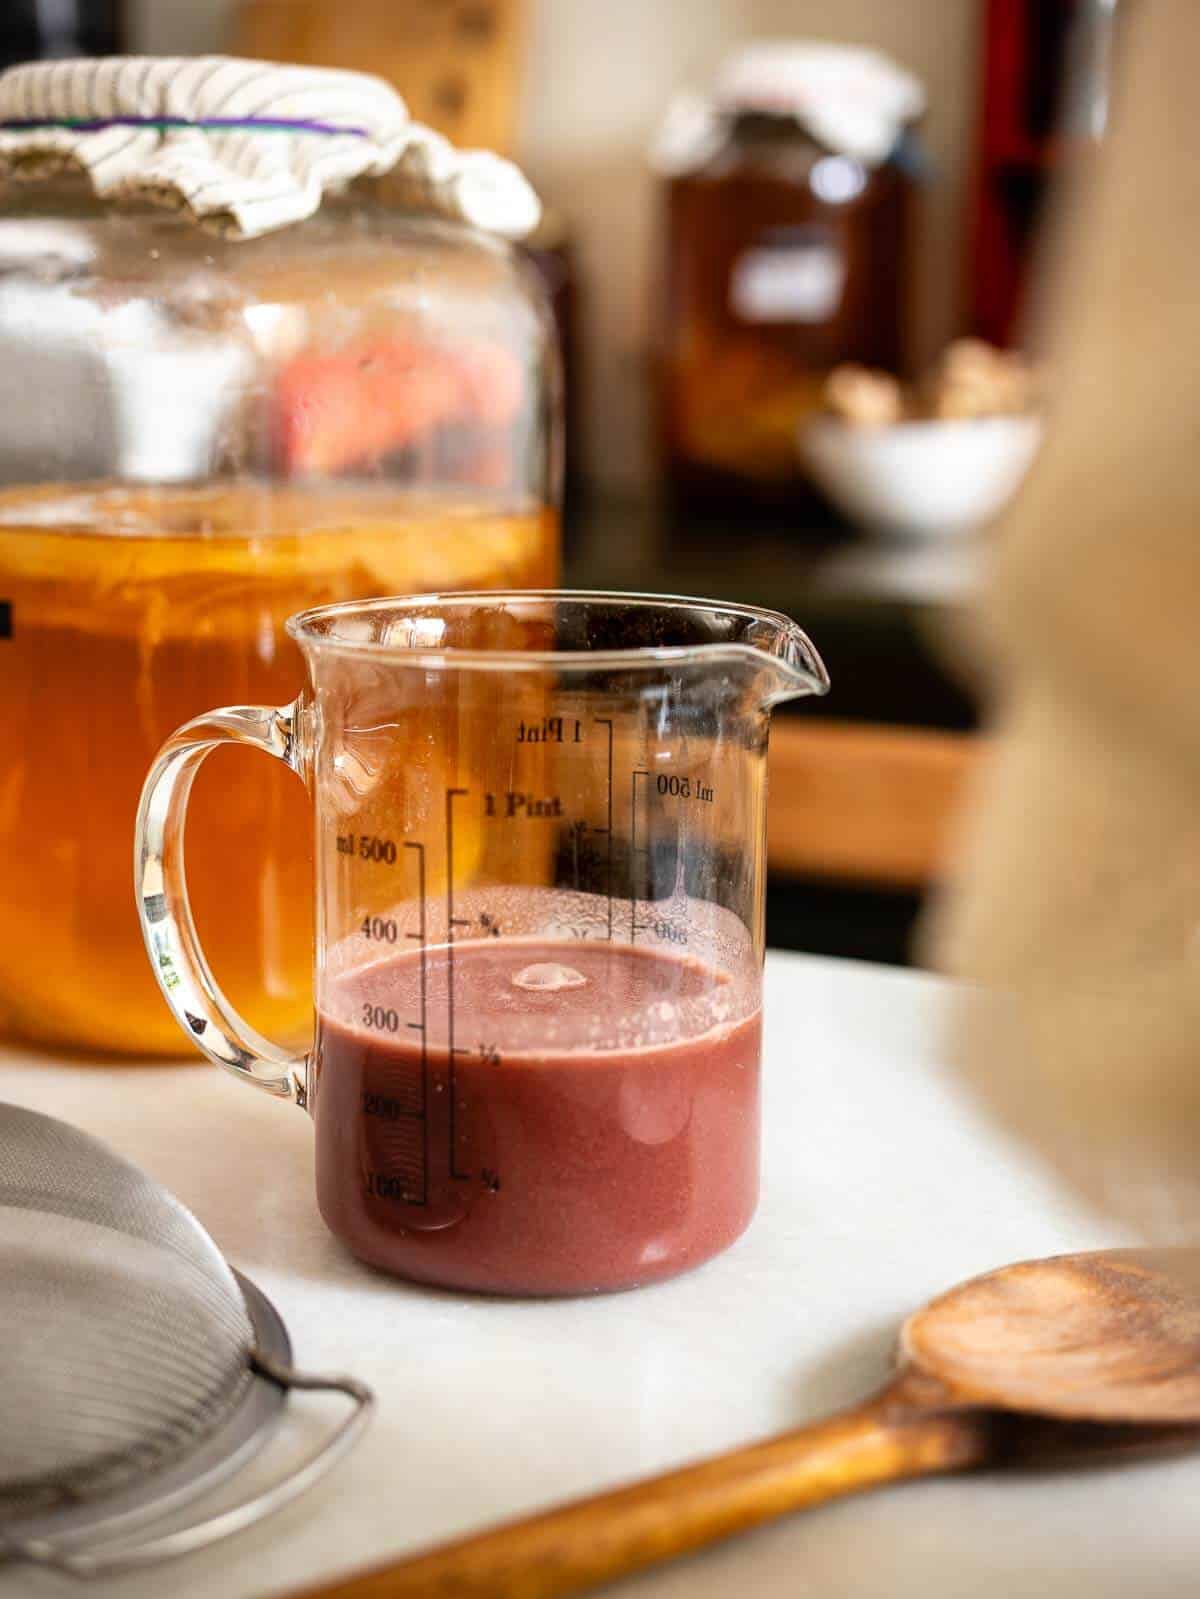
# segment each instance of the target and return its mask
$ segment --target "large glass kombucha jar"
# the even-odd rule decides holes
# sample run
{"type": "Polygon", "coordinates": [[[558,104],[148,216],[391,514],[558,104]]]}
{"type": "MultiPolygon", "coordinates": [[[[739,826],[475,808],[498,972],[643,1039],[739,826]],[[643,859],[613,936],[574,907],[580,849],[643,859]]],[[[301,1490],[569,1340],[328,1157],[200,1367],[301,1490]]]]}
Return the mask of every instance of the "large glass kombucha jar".
{"type": "MultiPolygon", "coordinates": [[[[148,969],[134,906],[130,856],[139,791],[154,752],[175,726],[215,704],[288,701],[301,687],[300,658],[282,628],[288,615],[320,603],[404,592],[552,585],[558,556],[558,369],[554,328],[535,276],[507,242],[463,222],[396,209],[364,178],[334,188],[310,218],[247,240],[215,237],[186,217],[140,200],[103,202],[80,174],[12,185],[0,197],[0,859],[0,1032],[47,1044],[146,1056],[179,1052],[179,1034],[148,969]]],[[[218,980],[258,1028],[279,1040],[307,1038],[311,1022],[311,818],[300,783],[236,752],[218,752],[198,780],[206,795],[186,838],[195,916],[218,980]]]]}

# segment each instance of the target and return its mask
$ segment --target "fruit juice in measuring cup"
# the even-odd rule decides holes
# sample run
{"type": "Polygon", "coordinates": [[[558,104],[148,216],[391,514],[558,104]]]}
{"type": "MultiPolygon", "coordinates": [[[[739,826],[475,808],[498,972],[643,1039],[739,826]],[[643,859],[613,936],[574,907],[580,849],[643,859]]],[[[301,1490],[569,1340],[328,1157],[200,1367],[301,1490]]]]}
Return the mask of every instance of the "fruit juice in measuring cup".
{"type": "MultiPolygon", "coordinates": [[[[317,492],[262,485],[162,488],[48,486],[0,490],[0,599],[6,604],[0,647],[0,721],[6,744],[0,806],[0,1029],[36,1039],[136,1053],[177,1052],[180,1036],[147,967],[130,885],[133,824],[142,780],[155,751],[174,727],[212,705],[294,696],[303,676],[298,651],[282,630],[288,614],[314,603],[417,589],[543,584],[553,580],[558,535],[553,511],[474,497],[326,484],[317,492]]],[[[303,791],[292,775],[220,750],[197,779],[202,808],[186,835],[196,917],[219,979],[260,1028],[284,1039],[306,1037],[311,1022],[311,820],[303,791]]]]}
{"type": "MultiPolygon", "coordinates": [[[[329,1226],[364,1259],[408,1277],[487,1291],[559,1294],[630,1288],[699,1264],[729,1246],[750,1223],[759,1190],[761,1016],[754,982],[663,949],[620,942],[486,937],[427,952],[389,953],[343,973],[328,985],[320,1014],[316,1103],[318,1199],[329,1226]],[[456,1153],[460,1170],[436,1157],[444,1147],[456,1153]]],[[[603,936],[603,903],[580,897],[562,911],[603,936]]]]}

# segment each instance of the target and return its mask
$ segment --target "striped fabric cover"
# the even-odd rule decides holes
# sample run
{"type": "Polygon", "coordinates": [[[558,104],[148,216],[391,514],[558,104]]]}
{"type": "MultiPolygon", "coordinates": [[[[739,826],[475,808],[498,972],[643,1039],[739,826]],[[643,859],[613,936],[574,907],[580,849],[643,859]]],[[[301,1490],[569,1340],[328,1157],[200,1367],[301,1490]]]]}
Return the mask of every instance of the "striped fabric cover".
{"type": "Polygon", "coordinates": [[[257,236],[314,214],[326,191],[358,176],[398,172],[401,198],[414,211],[452,217],[507,237],[521,237],[537,226],[541,204],[517,167],[486,151],[458,151],[443,137],[410,119],[401,97],[379,77],[345,71],[215,57],[169,58],[125,57],[44,62],[18,66],[0,74],[0,178],[39,179],[67,165],[83,170],[102,199],[131,195],[185,211],[205,229],[241,239],[257,236]]]}

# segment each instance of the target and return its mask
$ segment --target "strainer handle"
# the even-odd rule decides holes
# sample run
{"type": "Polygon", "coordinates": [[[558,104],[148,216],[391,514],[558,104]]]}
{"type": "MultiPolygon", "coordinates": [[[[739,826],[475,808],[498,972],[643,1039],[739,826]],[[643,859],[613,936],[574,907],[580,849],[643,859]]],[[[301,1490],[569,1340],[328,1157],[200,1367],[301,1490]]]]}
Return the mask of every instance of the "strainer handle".
{"type": "Polygon", "coordinates": [[[261,749],[301,774],[296,732],[299,700],[286,707],[241,706],[221,708],[184,724],[162,746],[146,780],[139,805],[134,846],[134,868],[138,910],[148,955],[162,993],[184,1032],[212,1060],[261,1090],[306,1104],[308,1057],[289,1055],[257,1032],[235,1011],[217,985],[200,945],[188,898],[184,865],[184,823],[193,782],[203,758],[221,744],[233,743],[261,749]]]}
{"type": "Polygon", "coordinates": [[[133,1540],[124,1539],[76,1551],[49,1540],[32,1540],[6,1547],[0,1533],[0,1565],[6,1557],[45,1566],[75,1577],[92,1578],[127,1573],[209,1547],[252,1526],[289,1505],[319,1481],[358,1440],[373,1412],[376,1397],[368,1386],[348,1376],[321,1376],[298,1373],[257,1353],[254,1364],[261,1375],[287,1389],[340,1393],[352,1400],[352,1409],[334,1430],[299,1465],[224,1511],[161,1533],[149,1533],[133,1540]]]}

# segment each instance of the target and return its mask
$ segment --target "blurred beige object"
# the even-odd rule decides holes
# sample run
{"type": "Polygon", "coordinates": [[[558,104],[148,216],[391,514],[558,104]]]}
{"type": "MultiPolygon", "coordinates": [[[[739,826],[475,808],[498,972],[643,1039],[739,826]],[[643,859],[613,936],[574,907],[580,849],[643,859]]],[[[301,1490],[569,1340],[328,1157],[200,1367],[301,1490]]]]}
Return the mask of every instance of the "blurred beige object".
{"type": "Polygon", "coordinates": [[[1057,299],[1062,331],[1055,371],[1055,425],[1006,527],[986,615],[999,677],[996,751],[984,769],[965,831],[959,886],[933,918],[932,948],[941,963],[999,990],[993,1005],[967,1003],[959,1040],[964,1067],[992,1109],[1057,1162],[1092,1198],[1159,1235],[1195,1231],[1200,1222],[1200,448],[1200,297],[1195,290],[1200,243],[1200,103],[1194,65],[1200,54],[1200,7],[1162,0],[1129,7],[1115,134],[1062,261],[1057,299]]]}
{"type": "Polygon", "coordinates": [[[948,345],[933,370],[913,385],[905,385],[890,373],[850,362],[837,365],[825,381],[822,393],[825,411],[851,426],[875,427],[906,420],[955,421],[1026,416],[1034,412],[1039,398],[1038,373],[1019,351],[1002,350],[978,338],[962,338],[948,345]]]}
{"type": "Polygon", "coordinates": [[[931,416],[941,419],[962,419],[1003,415],[1019,415],[1032,409],[1035,399],[1035,381],[1032,369],[1019,352],[1001,350],[983,340],[970,338],[954,341],[944,353],[933,381],[929,408],[931,416]]]}
{"type": "Polygon", "coordinates": [[[238,55],[375,72],[400,91],[413,118],[439,131],[462,149],[482,148],[510,155],[515,136],[527,7],[524,0],[451,0],[435,5],[415,0],[269,0],[243,0],[235,13],[231,49],[238,55]]]}
{"type": "Polygon", "coordinates": [[[845,363],[835,368],[826,381],[824,391],[825,406],[832,414],[854,426],[876,426],[899,421],[903,413],[904,405],[902,391],[898,380],[890,374],[851,363],[845,363]]]}

